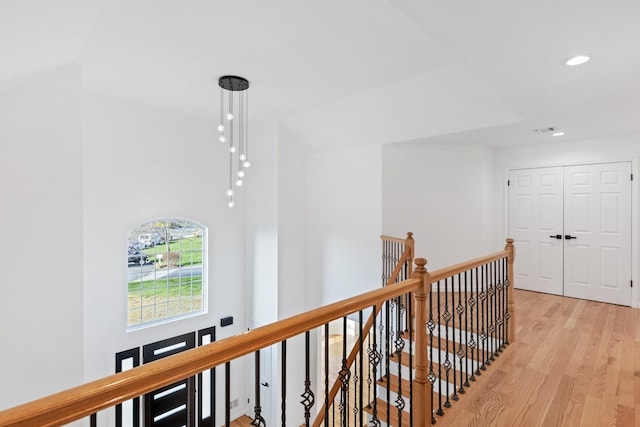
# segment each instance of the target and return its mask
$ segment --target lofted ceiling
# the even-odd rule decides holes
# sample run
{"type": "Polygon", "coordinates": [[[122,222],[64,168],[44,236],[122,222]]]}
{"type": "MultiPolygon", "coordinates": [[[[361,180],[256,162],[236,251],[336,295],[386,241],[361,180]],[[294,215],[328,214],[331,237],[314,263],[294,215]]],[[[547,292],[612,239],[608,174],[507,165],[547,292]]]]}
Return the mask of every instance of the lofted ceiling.
{"type": "Polygon", "coordinates": [[[251,121],[280,120],[309,150],[325,150],[358,145],[395,143],[480,144],[492,147],[550,142],[551,135],[534,133],[531,129],[554,126],[566,132],[565,140],[640,132],[640,24],[640,3],[636,0],[540,0],[533,2],[455,0],[326,0],[313,2],[289,0],[189,0],[1,0],[0,5],[0,88],[20,81],[23,77],[72,62],[81,65],[85,91],[213,118],[218,117],[218,76],[235,73],[250,80],[251,121]],[[565,67],[560,61],[578,53],[590,53],[594,59],[581,67],[565,67]]]}

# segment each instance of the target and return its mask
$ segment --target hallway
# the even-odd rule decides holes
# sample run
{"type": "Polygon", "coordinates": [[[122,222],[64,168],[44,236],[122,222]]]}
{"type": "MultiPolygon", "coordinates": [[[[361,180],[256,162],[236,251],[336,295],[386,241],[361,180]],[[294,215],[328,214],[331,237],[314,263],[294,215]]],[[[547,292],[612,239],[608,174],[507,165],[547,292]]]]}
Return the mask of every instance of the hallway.
{"type": "Polygon", "coordinates": [[[515,297],[517,330],[515,343],[511,344],[490,369],[484,372],[478,383],[471,386],[464,397],[454,404],[443,418],[437,418],[437,426],[525,426],[529,427],[544,426],[636,426],[640,419],[640,310],[620,306],[526,291],[516,290],[515,297]]]}

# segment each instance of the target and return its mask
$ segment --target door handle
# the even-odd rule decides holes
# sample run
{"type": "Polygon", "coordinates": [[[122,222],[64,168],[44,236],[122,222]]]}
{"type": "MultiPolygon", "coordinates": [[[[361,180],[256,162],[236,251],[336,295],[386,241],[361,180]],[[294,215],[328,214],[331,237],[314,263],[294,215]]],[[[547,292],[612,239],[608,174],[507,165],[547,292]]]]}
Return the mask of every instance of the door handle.
{"type": "Polygon", "coordinates": [[[556,235],[551,235],[548,237],[558,239],[562,239],[562,235],[558,234],[556,235]]]}
{"type": "Polygon", "coordinates": [[[269,387],[269,384],[266,382],[261,383],[262,386],[269,387]]]}
{"type": "Polygon", "coordinates": [[[565,238],[566,240],[577,239],[577,237],[569,235],[565,235],[565,238]]]}

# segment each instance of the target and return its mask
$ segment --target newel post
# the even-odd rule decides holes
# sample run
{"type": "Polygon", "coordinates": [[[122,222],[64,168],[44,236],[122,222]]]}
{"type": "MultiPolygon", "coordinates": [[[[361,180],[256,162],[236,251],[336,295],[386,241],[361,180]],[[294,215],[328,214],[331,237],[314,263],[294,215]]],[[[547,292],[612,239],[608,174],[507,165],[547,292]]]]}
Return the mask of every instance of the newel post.
{"type": "Polygon", "coordinates": [[[416,258],[415,261],[416,266],[413,272],[412,278],[422,279],[423,283],[414,293],[415,301],[415,346],[416,357],[415,362],[415,376],[413,382],[413,400],[412,404],[413,414],[413,425],[419,427],[423,427],[431,424],[432,414],[432,410],[431,385],[428,379],[427,334],[426,330],[427,314],[427,306],[426,302],[430,285],[430,275],[426,269],[427,260],[423,258],[416,258]]]}
{"type": "Polygon", "coordinates": [[[510,343],[515,342],[516,335],[515,330],[516,323],[514,305],[514,268],[515,254],[514,239],[507,237],[505,249],[508,253],[508,262],[507,273],[510,286],[510,292],[508,292],[508,311],[510,316],[508,326],[508,339],[510,343]]]}
{"type": "Polygon", "coordinates": [[[409,248],[409,256],[408,263],[409,269],[407,277],[413,277],[413,262],[415,255],[415,241],[413,237],[413,233],[411,232],[407,232],[407,237],[405,240],[405,248],[409,248]]]}

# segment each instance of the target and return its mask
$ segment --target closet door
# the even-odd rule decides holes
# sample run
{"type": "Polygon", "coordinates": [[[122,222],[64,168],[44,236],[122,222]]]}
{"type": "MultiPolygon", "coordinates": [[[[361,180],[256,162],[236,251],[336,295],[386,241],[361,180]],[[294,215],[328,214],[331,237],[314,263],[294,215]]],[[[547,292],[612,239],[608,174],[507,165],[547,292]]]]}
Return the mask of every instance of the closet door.
{"type": "Polygon", "coordinates": [[[565,219],[564,228],[565,242],[564,295],[573,297],[630,306],[631,298],[630,280],[631,276],[631,162],[617,163],[565,167],[564,173],[565,189],[565,219]]]}
{"type": "Polygon", "coordinates": [[[514,266],[515,284],[516,288],[561,295],[563,292],[563,167],[525,169],[509,171],[509,236],[515,239],[516,253],[516,261],[514,266]]]}

